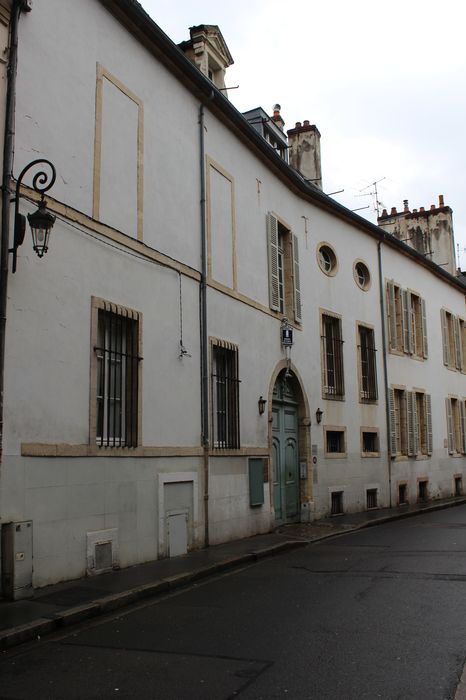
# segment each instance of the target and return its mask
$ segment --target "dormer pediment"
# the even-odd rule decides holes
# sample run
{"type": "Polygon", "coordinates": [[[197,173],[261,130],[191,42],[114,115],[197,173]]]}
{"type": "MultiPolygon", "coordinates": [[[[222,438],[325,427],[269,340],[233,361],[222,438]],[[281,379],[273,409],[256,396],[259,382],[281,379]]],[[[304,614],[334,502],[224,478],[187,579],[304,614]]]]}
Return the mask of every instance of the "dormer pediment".
{"type": "Polygon", "coordinates": [[[218,89],[225,89],[225,73],[227,68],[233,64],[233,59],[221,32],[217,25],[200,25],[190,28],[190,40],[179,45],[189,59],[196,64],[200,71],[210,79],[218,89]]]}

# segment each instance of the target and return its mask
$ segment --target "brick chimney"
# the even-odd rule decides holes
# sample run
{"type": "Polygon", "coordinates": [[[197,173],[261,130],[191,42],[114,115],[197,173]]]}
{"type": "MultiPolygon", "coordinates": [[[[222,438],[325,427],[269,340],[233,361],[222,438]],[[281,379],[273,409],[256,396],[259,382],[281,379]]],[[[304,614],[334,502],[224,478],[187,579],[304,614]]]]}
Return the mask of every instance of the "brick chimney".
{"type": "Polygon", "coordinates": [[[295,128],[287,131],[288,139],[290,164],[301,173],[304,178],[320,189],[322,189],[322,176],[321,163],[320,140],[320,133],[315,125],[311,125],[306,119],[303,123],[297,122],[295,128]]]}
{"type": "Polygon", "coordinates": [[[281,116],[281,105],[277,103],[273,107],[273,114],[272,119],[273,121],[280,130],[283,131],[285,123],[282,117],[281,116]]]}

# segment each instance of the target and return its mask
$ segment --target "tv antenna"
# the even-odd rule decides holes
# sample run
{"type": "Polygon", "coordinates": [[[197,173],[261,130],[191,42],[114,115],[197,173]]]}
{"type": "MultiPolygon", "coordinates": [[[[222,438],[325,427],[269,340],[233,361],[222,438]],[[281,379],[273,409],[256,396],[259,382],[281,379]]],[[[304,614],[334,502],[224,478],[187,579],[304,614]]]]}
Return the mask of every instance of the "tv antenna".
{"type": "Polygon", "coordinates": [[[377,185],[381,182],[386,179],[385,175],[384,177],[380,179],[369,184],[361,189],[360,192],[363,192],[369,188],[373,188],[372,192],[365,192],[364,194],[356,195],[357,196],[374,196],[374,209],[377,214],[377,219],[380,215],[380,207],[385,205],[379,201],[378,196],[378,192],[377,185]]]}

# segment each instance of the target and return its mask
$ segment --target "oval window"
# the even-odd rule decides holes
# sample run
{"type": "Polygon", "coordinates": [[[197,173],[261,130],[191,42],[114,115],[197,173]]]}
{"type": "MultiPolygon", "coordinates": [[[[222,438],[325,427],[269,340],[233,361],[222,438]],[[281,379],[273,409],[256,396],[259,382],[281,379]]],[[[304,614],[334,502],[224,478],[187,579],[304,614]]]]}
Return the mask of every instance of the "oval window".
{"type": "Polygon", "coordinates": [[[361,261],[357,261],[354,266],[354,277],[357,284],[362,290],[366,291],[370,286],[370,274],[367,266],[361,261]]]}
{"type": "Polygon", "coordinates": [[[331,276],[336,274],[337,268],[337,259],[335,253],[331,247],[327,244],[322,244],[318,249],[318,262],[319,266],[324,273],[331,276]]]}

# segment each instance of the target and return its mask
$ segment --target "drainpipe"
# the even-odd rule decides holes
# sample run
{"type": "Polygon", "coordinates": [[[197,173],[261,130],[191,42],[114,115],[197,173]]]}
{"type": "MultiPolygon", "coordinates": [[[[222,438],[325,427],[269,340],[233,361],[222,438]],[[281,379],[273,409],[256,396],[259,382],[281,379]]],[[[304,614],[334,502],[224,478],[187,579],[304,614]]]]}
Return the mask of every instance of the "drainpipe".
{"type": "MultiPolygon", "coordinates": [[[[210,444],[209,435],[208,388],[208,338],[207,315],[207,245],[206,222],[206,181],[205,158],[205,135],[204,102],[199,105],[199,120],[200,168],[200,177],[201,195],[200,200],[201,232],[201,279],[199,291],[200,329],[200,364],[201,386],[201,435],[203,451],[204,481],[204,546],[209,547],[209,448],[210,444]]],[[[213,90],[209,99],[213,99],[214,95],[213,90]]]]}
{"type": "Polygon", "coordinates": [[[3,429],[4,395],[5,343],[8,274],[10,227],[10,202],[11,198],[10,183],[13,171],[15,123],[16,78],[17,72],[18,42],[18,27],[21,11],[27,12],[31,10],[30,0],[13,0],[10,18],[10,28],[9,57],[7,71],[6,108],[4,131],[4,149],[3,153],[1,235],[0,248],[0,465],[3,457],[3,429]]]}
{"type": "Polygon", "coordinates": [[[379,293],[381,317],[382,339],[383,372],[384,380],[385,404],[386,419],[387,441],[388,478],[389,488],[389,506],[392,507],[392,465],[390,445],[390,418],[389,395],[388,372],[388,364],[387,345],[385,323],[384,285],[383,281],[382,260],[381,244],[385,238],[385,233],[382,233],[382,239],[378,241],[377,245],[378,259],[379,285],[379,293]]]}

